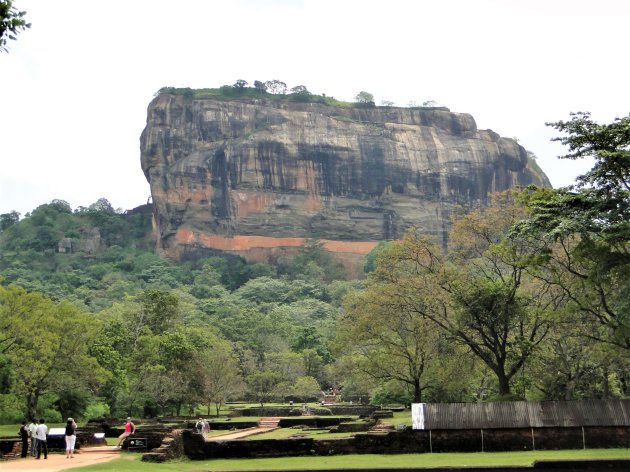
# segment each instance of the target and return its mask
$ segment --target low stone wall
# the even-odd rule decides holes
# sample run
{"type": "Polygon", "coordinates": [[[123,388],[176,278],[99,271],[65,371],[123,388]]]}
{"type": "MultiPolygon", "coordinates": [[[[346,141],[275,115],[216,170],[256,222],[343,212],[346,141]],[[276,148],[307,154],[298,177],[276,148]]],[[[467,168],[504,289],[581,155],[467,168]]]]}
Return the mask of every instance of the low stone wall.
{"type": "Polygon", "coordinates": [[[0,438],[0,460],[2,460],[13,457],[16,451],[21,451],[22,443],[21,439],[16,437],[17,438],[0,438]]]}
{"type": "Polygon", "coordinates": [[[156,462],[160,463],[179,458],[184,456],[184,449],[182,437],[182,430],[180,428],[169,433],[163,440],[161,445],[142,456],[142,461],[149,462],[156,462]]]}
{"type": "Polygon", "coordinates": [[[135,435],[129,436],[123,444],[124,448],[129,439],[140,438],[146,438],[147,449],[150,450],[160,447],[165,437],[171,433],[176,428],[174,427],[159,425],[154,425],[148,426],[148,425],[141,428],[142,429],[137,429],[135,435]]]}
{"type": "MultiPolygon", "coordinates": [[[[114,420],[108,419],[88,422],[87,426],[77,431],[77,443],[83,445],[91,445],[93,440],[94,433],[99,432],[105,433],[105,437],[110,438],[115,438],[121,435],[124,431],[120,420],[114,420]]],[[[147,438],[147,446],[149,450],[160,446],[164,438],[172,431],[182,427],[182,425],[168,425],[157,422],[155,423],[147,423],[139,421],[133,421],[136,426],[135,438],[147,438]]],[[[183,426],[193,428],[195,423],[190,423],[183,426]]],[[[135,437],[131,436],[132,440],[135,437]]]]}
{"type": "Polygon", "coordinates": [[[594,448],[604,444],[609,448],[628,448],[630,444],[630,427],[588,428],[545,428],[502,430],[470,430],[406,431],[383,434],[359,434],[350,438],[319,440],[308,438],[273,440],[206,442],[199,436],[187,431],[183,433],[184,448],[186,455],[192,459],[221,458],[243,458],[372,453],[377,454],[385,454],[439,452],[475,452],[571,449],[581,449],[585,446],[594,448]]]}
{"type": "MultiPolygon", "coordinates": [[[[154,421],[158,423],[175,423],[196,422],[200,415],[196,416],[192,415],[182,415],[180,416],[164,416],[155,418],[154,421]]],[[[205,418],[212,415],[201,415],[205,418]]]]}
{"type": "Polygon", "coordinates": [[[331,428],[331,432],[334,428],[334,431],[339,433],[362,432],[366,432],[370,430],[375,424],[375,422],[371,421],[369,422],[356,422],[340,423],[338,426],[331,428]]]}
{"type": "Polygon", "coordinates": [[[333,415],[346,415],[367,417],[372,415],[372,413],[380,409],[379,407],[372,405],[330,405],[328,408],[330,409],[333,415]]]}
{"type": "MultiPolygon", "coordinates": [[[[302,416],[301,406],[272,406],[274,407],[254,408],[246,408],[238,410],[233,410],[232,415],[237,416],[273,416],[277,417],[296,416],[302,416]]],[[[310,407],[311,414],[325,416],[332,415],[332,409],[328,407],[324,407],[320,408],[316,407],[310,407]]]]}

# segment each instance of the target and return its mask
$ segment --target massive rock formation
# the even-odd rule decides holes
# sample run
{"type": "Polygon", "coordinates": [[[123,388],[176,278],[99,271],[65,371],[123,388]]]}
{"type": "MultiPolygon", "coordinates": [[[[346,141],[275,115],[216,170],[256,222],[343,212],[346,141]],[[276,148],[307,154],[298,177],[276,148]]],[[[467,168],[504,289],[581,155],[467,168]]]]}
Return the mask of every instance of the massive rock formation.
{"type": "Polygon", "coordinates": [[[162,92],[149,105],[147,124],[141,138],[142,167],[151,187],[159,253],[179,260],[210,249],[240,254],[251,260],[273,259],[303,244],[305,238],[318,238],[349,267],[355,267],[379,240],[397,239],[412,225],[445,241],[449,225],[449,215],[454,205],[472,206],[485,204],[490,193],[519,185],[550,185],[545,175],[529,161],[525,149],[511,139],[501,137],[490,130],[478,130],[472,115],[448,112],[445,108],[335,107],[312,103],[260,100],[194,99],[162,92]]]}

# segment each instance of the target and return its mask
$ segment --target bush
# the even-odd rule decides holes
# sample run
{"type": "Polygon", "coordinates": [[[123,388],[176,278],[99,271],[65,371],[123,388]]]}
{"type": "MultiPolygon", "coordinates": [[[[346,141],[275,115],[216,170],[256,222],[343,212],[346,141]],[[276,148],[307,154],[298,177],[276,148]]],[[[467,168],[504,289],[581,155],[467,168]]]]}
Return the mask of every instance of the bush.
{"type": "Polygon", "coordinates": [[[412,403],[413,397],[410,393],[394,382],[388,382],[387,384],[383,385],[373,392],[371,399],[371,403],[375,405],[404,404],[408,404],[412,403]]]}
{"type": "Polygon", "coordinates": [[[110,411],[109,407],[106,403],[102,402],[95,402],[89,404],[86,409],[84,415],[86,420],[98,418],[106,417],[110,416],[110,411]]]}
{"type": "Polygon", "coordinates": [[[42,416],[46,421],[48,423],[64,423],[65,421],[60,412],[54,409],[45,409],[42,416]]]}
{"type": "Polygon", "coordinates": [[[21,421],[25,419],[25,413],[23,409],[24,402],[19,399],[17,395],[11,394],[0,394],[0,423],[5,424],[19,423],[21,421]]]}

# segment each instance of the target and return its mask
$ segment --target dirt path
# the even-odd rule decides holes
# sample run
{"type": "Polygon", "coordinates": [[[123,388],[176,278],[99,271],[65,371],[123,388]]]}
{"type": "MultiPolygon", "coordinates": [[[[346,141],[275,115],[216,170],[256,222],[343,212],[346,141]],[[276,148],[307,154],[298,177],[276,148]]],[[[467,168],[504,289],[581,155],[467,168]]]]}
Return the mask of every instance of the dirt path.
{"type": "Polygon", "coordinates": [[[270,431],[277,428],[271,427],[263,427],[261,428],[252,428],[232,433],[227,433],[223,435],[215,436],[207,438],[206,441],[210,442],[217,441],[227,441],[241,438],[257,434],[264,433],[270,431]]]}
{"type": "Polygon", "coordinates": [[[40,460],[30,457],[0,462],[0,472],[36,472],[40,471],[49,472],[56,472],[84,466],[102,463],[111,461],[119,456],[119,451],[110,446],[105,447],[95,447],[84,449],[75,453],[73,458],[66,458],[65,454],[54,453],[48,454],[48,459],[41,458],[40,460]]]}
{"type": "MultiPolygon", "coordinates": [[[[24,459],[17,459],[0,462],[0,472],[58,472],[84,466],[102,463],[111,461],[119,456],[120,451],[111,446],[93,447],[81,449],[75,453],[74,458],[67,459],[65,454],[50,453],[47,460],[42,458],[39,460],[29,457],[24,459]]],[[[252,428],[209,438],[205,441],[228,441],[243,438],[252,435],[264,433],[275,429],[275,427],[261,427],[257,428],[252,428]]]]}

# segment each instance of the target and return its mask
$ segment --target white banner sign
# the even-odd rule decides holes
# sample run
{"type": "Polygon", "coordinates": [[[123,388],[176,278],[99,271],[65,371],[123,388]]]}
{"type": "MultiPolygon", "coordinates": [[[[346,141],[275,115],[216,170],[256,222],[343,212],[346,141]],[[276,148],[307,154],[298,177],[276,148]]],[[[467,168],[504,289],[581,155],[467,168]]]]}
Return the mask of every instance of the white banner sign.
{"type": "Polygon", "coordinates": [[[412,426],[414,430],[421,430],[425,429],[424,423],[425,423],[425,403],[414,403],[411,408],[412,416],[412,426]]]}

